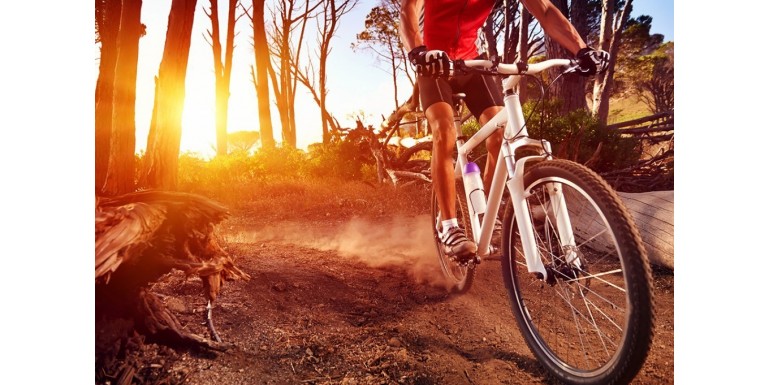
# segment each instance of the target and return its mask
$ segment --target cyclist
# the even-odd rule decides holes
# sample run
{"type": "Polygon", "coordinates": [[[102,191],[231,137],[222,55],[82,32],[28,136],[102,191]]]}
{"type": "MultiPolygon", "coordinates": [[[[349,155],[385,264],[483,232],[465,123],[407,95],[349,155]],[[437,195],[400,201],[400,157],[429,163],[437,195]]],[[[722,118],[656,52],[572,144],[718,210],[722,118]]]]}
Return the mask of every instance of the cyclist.
{"type": "MultiPolygon", "coordinates": [[[[402,42],[409,51],[408,58],[416,69],[422,107],[433,134],[431,173],[441,215],[440,237],[446,255],[463,262],[475,257],[477,247],[459,227],[456,216],[455,199],[454,167],[451,155],[456,141],[457,133],[453,121],[452,94],[461,92],[466,94],[465,103],[481,126],[503,109],[502,90],[498,78],[476,74],[447,78],[437,76],[448,74],[450,60],[466,60],[479,58],[476,43],[477,33],[493,9],[496,0],[425,0],[422,8],[423,0],[402,0],[400,14],[400,35],[402,42]],[[419,11],[423,11],[423,33],[418,29],[419,11]]],[[[521,0],[525,7],[540,23],[544,31],[566,49],[575,55],[579,65],[578,72],[586,76],[605,71],[610,56],[605,52],[588,48],[573,26],[549,0],[521,0]]],[[[485,167],[484,186],[488,192],[503,136],[501,128],[485,141],[489,153],[485,167]]]]}

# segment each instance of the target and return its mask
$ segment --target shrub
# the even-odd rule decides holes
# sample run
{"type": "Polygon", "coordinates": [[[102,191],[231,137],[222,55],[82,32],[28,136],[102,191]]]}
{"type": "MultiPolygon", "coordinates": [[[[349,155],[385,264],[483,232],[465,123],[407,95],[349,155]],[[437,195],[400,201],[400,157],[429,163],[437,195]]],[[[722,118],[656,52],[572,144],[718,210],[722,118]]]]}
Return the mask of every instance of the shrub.
{"type": "Polygon", "coordinates": [[[533,110],[534,103],[526,103],[524,107],[524,115],[529,118],[527,122],[527,128],[531,137],[546,139],[551,143],[553,152],[556,157],[568,159],[586,165],[599,172],[621,169],[637,162],[640,156],[636,140],[632,138],[623,138],[618,131],[609,129],[602,125],[586,110],[575,110],[565,115],[557,113],[559,105],[557,100],[544,103],[544,107],[533,110]]]}
{"type": "Polygon", "coordinates": [[[309,175],[319,177],[333,177],[345,179],[362,179],[364,175],[363,169],[366,164],[375,164],[371,156],[367,147],[364,147],[362,143],[343,141],[326,144],[317,144],[309,148],[308,161],[306,167],[309,175]]]}

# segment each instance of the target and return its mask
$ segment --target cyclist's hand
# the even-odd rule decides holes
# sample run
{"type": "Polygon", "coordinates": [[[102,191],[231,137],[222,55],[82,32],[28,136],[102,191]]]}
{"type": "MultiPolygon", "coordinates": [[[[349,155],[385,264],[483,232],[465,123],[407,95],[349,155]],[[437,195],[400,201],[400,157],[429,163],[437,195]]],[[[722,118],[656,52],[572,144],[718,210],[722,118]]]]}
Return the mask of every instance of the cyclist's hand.
{"type": "Polygon", "coordinates": [[[408,57],[411,63],[413,64],[418,75],[438,77],[436,76],[445,76],[449,75],[451,70],[449,58],[445,51],[437,50],[432,50],[428,51],[424,45],[415,48],[409,52],[408,57]]]}
{"type": "Polygon", "coordinates": [[[587,47],[579,50],[576,56],[576,60],[578,64],[576,71],[580,74],[586,76],[603,73],[607,69],[609,62],[609,55],[606,51],[593,49],[587,47]]]}

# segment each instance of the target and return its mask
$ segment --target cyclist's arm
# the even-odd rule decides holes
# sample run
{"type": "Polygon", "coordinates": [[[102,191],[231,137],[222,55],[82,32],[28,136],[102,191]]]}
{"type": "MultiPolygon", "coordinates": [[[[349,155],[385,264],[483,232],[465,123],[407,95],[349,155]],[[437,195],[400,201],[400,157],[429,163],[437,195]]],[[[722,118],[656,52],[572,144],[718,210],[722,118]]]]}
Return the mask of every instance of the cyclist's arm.
{"type": "Polygon", "coordinates": [[[403,0],[400,9],[400,26],[399,31],[401,40],[404,45],[407,52],[408,52],[417,47],[424,44],[419,28],[419,22],[418,24],[420,10],[423,4],[423,0],[403,0]]]}
{"type": "Polygon", "coordinates": [[[560,11],[548,0],[520,0],[527,9],[538,21],[546,34],[558,42],[563,47],[569,51],[574,55],[582,48],[586,47],[585,43],[572,25],[560,11]]]}

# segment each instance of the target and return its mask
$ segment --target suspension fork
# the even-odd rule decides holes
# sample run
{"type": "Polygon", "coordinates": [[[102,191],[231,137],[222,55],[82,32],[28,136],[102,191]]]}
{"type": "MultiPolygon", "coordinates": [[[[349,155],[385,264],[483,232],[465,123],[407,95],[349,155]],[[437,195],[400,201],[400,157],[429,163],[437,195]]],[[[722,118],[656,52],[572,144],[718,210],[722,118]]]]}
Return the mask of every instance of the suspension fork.
{"type": "Polygon", "coordinates": [[[550,207],[553,213],[559,236],[560,245],[565,256],[565,262],[568,264],[574,264],[576,267],[581,268],[581,264],[578,257],[576,243],[566,202],[563,193],[562,183],[554,182],[546,183],[546,188],[549,194],[551,203],[550,207]]]}
{"type": "MultiPolygon", "coordinates": [[[[500,151],[506,151],[506,164],[512,177],[506,184],[510,193],[519,232],[528,272],[541,275],[541,279],[548,280],[548,275],[540,255],[540,250],[538,249],[529,206],[527,199],[534,193],[524,190],[524,174],[526,163],[532,160],[543,160],[552,159],[550,152],[550,143],[542,142],[545,152],[541,155],[528,156],[514,161],[514,157],[510,155],[521,145],[526,145],[530,139],[520,139],[518,143],[512,146],[506,141],[500,151]]],[[[545,224],[549,221],[556,223],[560,245],[566,256],[566,262],[580,268],[581,264],[576,251],[576,245],[565,198],[563,194],[562,183],[550,182],[546,184],[551,204],[539,213],[537,207],[532,208],[536,215],[541,215],[545,224]]]]}
{"type": "Polygon", "coordinates": [[[516,221],[527,267],[529,273],[537,274],[541,279],[546,280],[549,278],[540,256],[535,237],[535,233],[533,228],[526,198],[532,194],[524,191],[524,186],[523,175],[526,162],[536,159],[541,159],[544,157],[537,155],[524,157],[519,159],[514,162],[513,157],[513,150],[504,142],[500,150],[508,152],[505,157],[509,175],[513,176],[505,183],[509,191],[516,221]]]}

